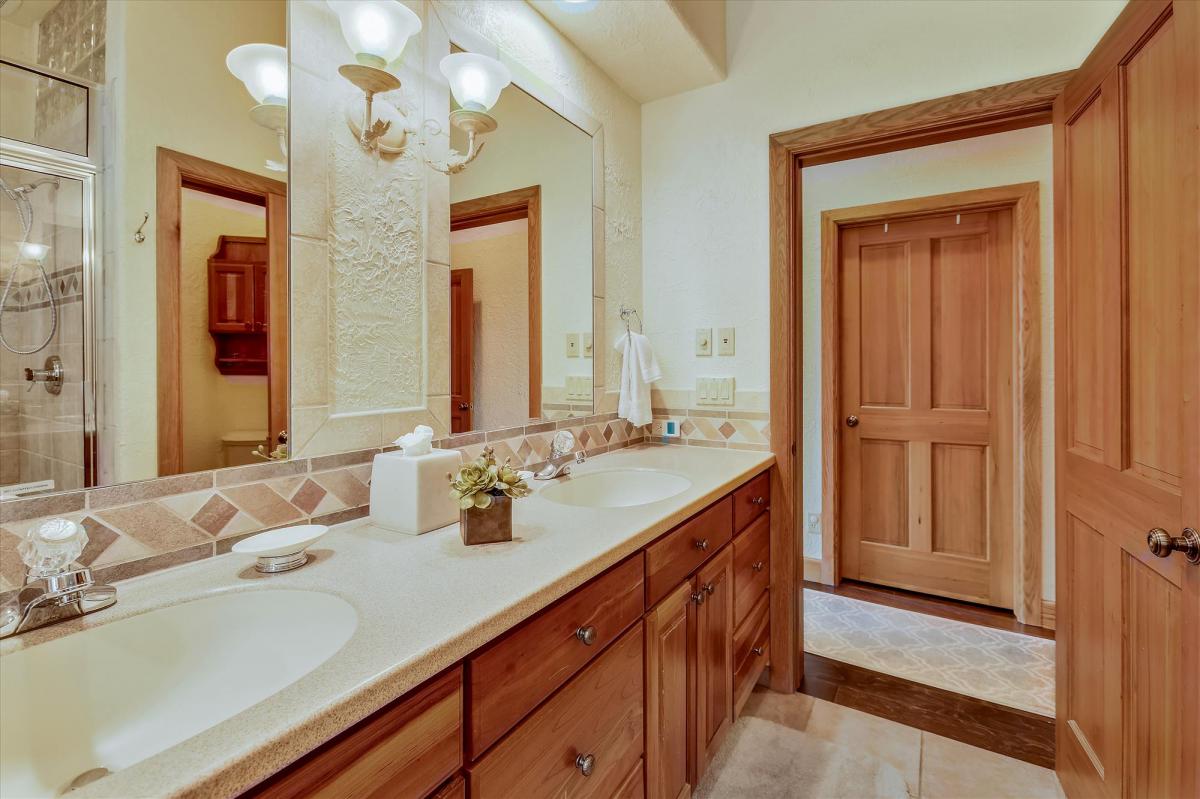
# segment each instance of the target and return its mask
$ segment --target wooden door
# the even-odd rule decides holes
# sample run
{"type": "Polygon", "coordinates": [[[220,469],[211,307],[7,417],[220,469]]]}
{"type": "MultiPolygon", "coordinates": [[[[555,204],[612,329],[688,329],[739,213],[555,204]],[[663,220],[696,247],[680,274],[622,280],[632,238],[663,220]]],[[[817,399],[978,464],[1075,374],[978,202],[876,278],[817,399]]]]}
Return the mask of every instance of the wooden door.
{"type": "Polygon", "coordinates": [[[244,333],[253,332],[254,326],[253,316],[254,296],[253,264],[209,259],[209,330],[216,333],[244,333]]]}
{"type": "Polygon", "coordinates": [[[698,784],[723,741],[733,720],[733,679],[734,661],[733,644],[734,612],[732,547],[727,546],[697,571],[695,578],[695,593],[698,600],[695,613],[694,724],[692,784],[698,784]]]}
{"type": "Polygon", "coordinates": [[[687,771],[688,734],[688,620],[693,586],[688,581],[680,584],[645,616],[646,723],[645,754],[646,794],[649,799],[686,799],[692,793],[687,771]]]}
{"type": "Polygon", "coordinates": [[[1008,608],[1013,608],[1014,435],[1013,430],[1013,302],[1014,256],[1011,207],[842,228],[840,232],[841,364],[840,514],[841,576],[1008,608]]]}
{"type": "Polygon", "coordinates": [[[1200,204],[1197,199],[1200,3],[1131,2],[1067,86],[1055,105],[1056,332],[1057,664],[1057,771],[1069,797],[1197,797],[1200,787],[1200,568],[1178,552],[1157,558],[1149,546],[1148,532],[1159,527],[1172,538],[1200,525],[1200,204]]]}
{"type": "Polygon", "coordinates": [[[473,429],[472,409],[473,397],[473,344],[474,328],[473,273],[471,269],[455,269],[451,271],[450,294],[451,360],[451,433],[467,432],[473,429]]]}

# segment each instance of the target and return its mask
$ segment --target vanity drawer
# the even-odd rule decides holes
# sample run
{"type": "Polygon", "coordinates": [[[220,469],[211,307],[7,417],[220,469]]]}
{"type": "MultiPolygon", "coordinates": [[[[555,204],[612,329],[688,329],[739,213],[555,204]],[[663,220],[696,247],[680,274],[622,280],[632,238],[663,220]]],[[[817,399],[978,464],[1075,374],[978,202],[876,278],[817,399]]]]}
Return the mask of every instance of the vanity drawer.
{"type": "Polygon", "coordinates": [[[467,660],[467,684],[469,688],[467,758],[475,759],[611,643],[643,614],[643,572],[641,558],[634,556],[586,584],[490,646],[467,660]]]}
{"type": "Polygon", "coordinates": [[[644,799],[645,794],[644,783],[644,761],[639,759],[633,770],[628,774],[613,796],[613,799],[644,799]]]}
{"type": "Polygon", "coordinates": [[[690,519],[645,549],[646,607],[652,607],[732,538],[733,498],[728,496],[690,519]]]}
{"type": "Polygon", "coordinates": [[[770,507],[770,470],[762,473],[734,492],[733,496],[734,506],[734,531],[740,531],[770,507]]]}
{"type": "Polygon", "coordinates": [[[643,628],[640,622],[469,769],[469,794],[472,799],[537,799],[541,797],[593,797],[607,799],[617,795],[643,756],[643,628]],[[590,772],[585,776],[583,762],[590,756],[590,772]]]}
{"type": "Polygon", "coordinates": [[[734,636],[734,717],[738,716],[764,669],[769,662],[769,592],[765,592],[759,598],[749,616],[736,628],[734,636]]]}
{"type": "Polygon", "coordinates": [[[244,794],[255,799],[417,799],[427,796],[462,767],[462,670],[457,667],[433,679],[336,737],[302,759],[244,794]]]}
{"type": "Polygon", "coordinates": [[[734,541],[734,582],[735,624],[740,624],[754,607],[762,593],[767,589],[770,579],[770,514],[759,517],[750,527],[738,535],[734,541]]]}

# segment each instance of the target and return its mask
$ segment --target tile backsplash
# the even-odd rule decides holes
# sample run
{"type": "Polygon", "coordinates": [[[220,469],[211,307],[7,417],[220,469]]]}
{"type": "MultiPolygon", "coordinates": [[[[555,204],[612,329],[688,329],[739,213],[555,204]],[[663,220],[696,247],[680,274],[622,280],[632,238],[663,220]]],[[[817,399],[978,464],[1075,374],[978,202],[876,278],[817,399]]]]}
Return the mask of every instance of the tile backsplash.
{"type": "MultiPolygon", "coordinates": [[[[29,529],[50,517],[62,516],[83,524],[90,541],[77,563],[92,568],[98,582],[112,582],[228,552],[234,542],[248,535],[282,526],[307,523],[334,524],[368,516],[372,459],[384,449],[372,449],[195,473],[0,503],[0,595],[10,594],[23,584],[25,569],[16,547],[29,529]]],[[[551,437],[560,429],[572,430],[578,447],[591,456],[644,441],[643,431],[611,413],[487,432],[466,433],[436,442],[441,448],[458,448],[467,459],[478,456],[485,446],[492,446],[498,458],[533,470],[549,459],[551,437]]]]}

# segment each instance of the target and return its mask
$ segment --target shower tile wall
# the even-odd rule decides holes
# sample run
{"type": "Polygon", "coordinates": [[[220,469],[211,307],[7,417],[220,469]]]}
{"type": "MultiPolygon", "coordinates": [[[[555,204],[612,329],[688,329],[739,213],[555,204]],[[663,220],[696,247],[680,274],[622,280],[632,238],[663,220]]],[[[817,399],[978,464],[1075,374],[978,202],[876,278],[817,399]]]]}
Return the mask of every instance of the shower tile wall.
{"type": "MultiPolygon", "coordinates": [[[[29,240],[51,245],[45,264],[58,313],[58,328],[48,345],[35,354],[19,355],[0,348],[0,442],[0,486],[53,479],[56,491],[84,487],[83,364],[83,301],[82,240],[79,214],[81,189],[75,181],[63,179],[59,186],[41,185],[31,195],[35,222],[29,240]],[[66,374],[61,394],[51,395],[41,383],[32,385],[24,379],[24,368],[41,369],[49,355],[61,357],[66,374]]],[[[30,349],[42,342],[51,327],[50,302],[36,268],[26,265],[21,268],[3,310],[4,338],[17,349],[30,349]]],[[[11,187],[43,177],[37,173],[5,167],[2,176],[11,187]]],[[[6,214],[3,238],[10,239],[20,230],[12,230],[6,214]]],[[[13,245],[7,240],[3,251],[11,253],[13,245]]],[[[7,268],[1,278],[7,280],[7,268]]]]}

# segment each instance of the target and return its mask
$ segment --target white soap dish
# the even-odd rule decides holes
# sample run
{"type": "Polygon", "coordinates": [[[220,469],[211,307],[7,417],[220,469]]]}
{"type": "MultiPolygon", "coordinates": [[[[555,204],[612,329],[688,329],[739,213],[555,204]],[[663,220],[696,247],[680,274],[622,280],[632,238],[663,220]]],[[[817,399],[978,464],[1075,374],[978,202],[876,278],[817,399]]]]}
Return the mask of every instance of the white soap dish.
{"type": "Polygon", "coordinates": [[[301,567],[308,561],[306,549],[328,532],[329,527],[324,525],[299,525],[269,531],[243,539],[233,545],[232,551],[239,554],[253,555],[257,557],[256,570],[263,573],[275,573],[287,571],[301,567]]]}

